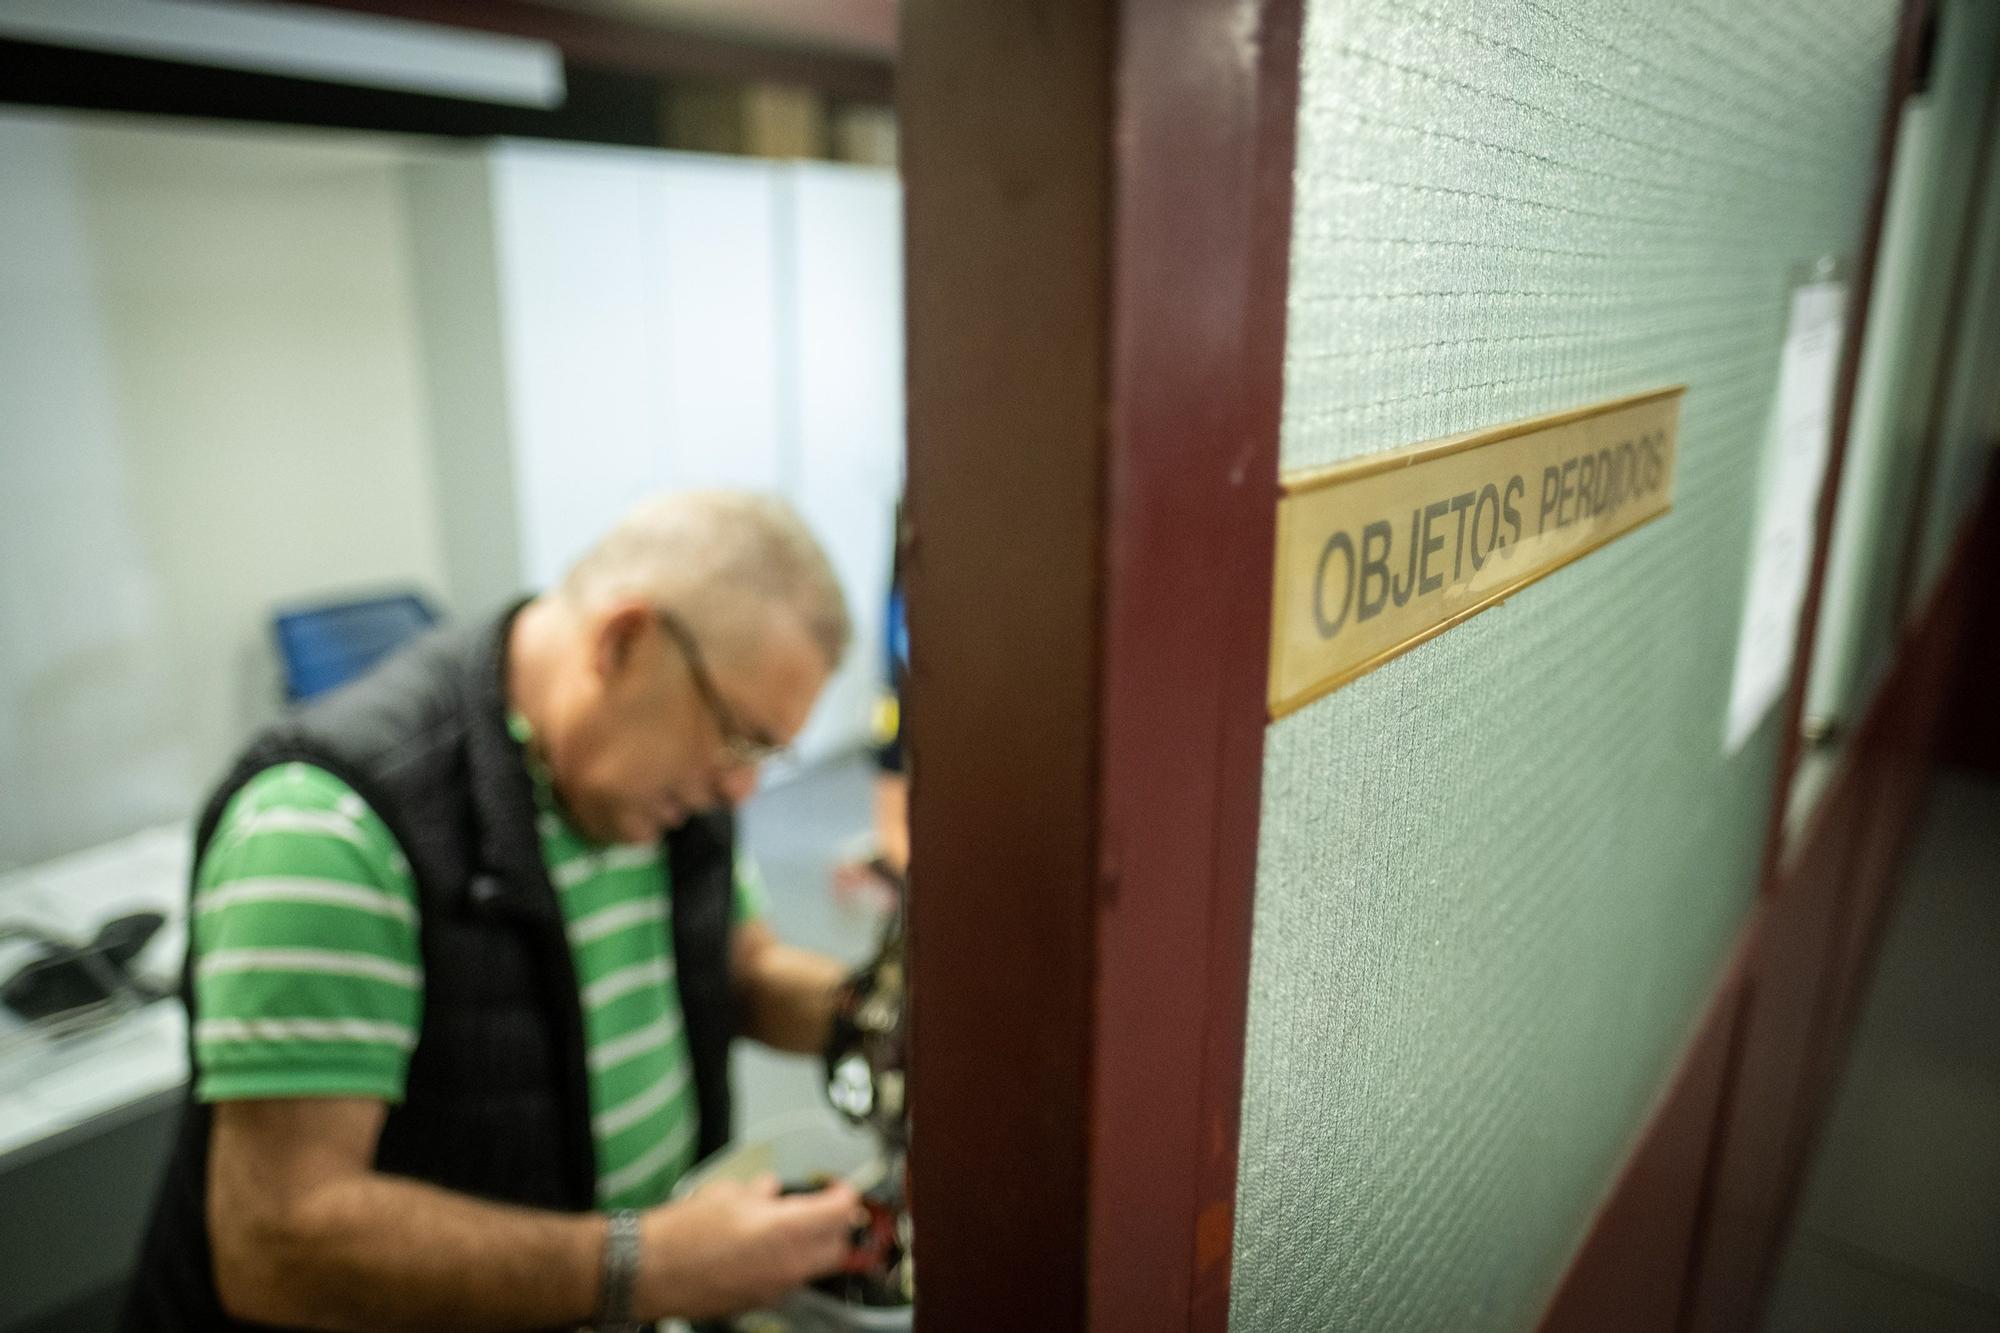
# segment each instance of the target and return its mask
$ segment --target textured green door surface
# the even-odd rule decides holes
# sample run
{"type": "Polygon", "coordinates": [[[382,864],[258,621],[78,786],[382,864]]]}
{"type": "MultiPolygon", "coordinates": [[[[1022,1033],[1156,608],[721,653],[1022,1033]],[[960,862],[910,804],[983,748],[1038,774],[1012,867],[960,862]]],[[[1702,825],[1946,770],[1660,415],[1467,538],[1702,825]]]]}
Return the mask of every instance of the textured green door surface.
{"type": "Polygon", "coordinates": [[[1530,1326],[1642,1125],[1750,904],[1772,790],[1777,726],[1769,720],[1739,753],[1724,753],[1723,725],[1790,279],[1804,262],[1857,251],[1897,14],[1892,0],[1460,5],[1310,0],[1303,50],[1282,465],[1299,469],[1668,384],[1686,383],[1675,512],[1273,726],[1268,735],[1245,1073],[1232,1323],[1237,1329],[1513,1329],[1530,1326]]]}

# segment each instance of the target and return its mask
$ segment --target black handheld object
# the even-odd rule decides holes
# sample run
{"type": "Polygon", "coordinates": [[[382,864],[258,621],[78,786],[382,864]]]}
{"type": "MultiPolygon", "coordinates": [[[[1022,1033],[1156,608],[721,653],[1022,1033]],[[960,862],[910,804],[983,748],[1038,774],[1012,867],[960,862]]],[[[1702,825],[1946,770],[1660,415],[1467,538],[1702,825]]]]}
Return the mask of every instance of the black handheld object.
{"type": "Polygon", "coordinates": [[[908,1005],[904,931],[908,884],[899,870],[879,859],[869,867],[894,889],[896,906],[886,920],[875,956],[845,980],[838,997],[831,1035],[824,1053],[828,1100],[847,1120],[872,1130],[886,1152],[885,1178],[862,1198],[870,1219],[857,1233],[841,1271],[813,1284],[818,1291],[848,1304],[872,1307],[908,1306],[915,1296],[905,1154],[910,1135],[905,1080],[905,1029],[908,1005]]]}
{"type": "Polygon", "coordinates": [[[853,1123],[873,1128],[887,1148],[899,1149],[908,1141],[904,1080],[904,1046],[905,994],[903,886],[900,875],[885,866],[878,868],[898,888],[898,905],[888,918],[875,956],[846,980],[837,1001],[830,1039],[824,1052],[828,1097],[833,1106],[853,1123]]]}
{"type": "Polygon", "coordinates": [[[102,926],[91,943],[80,946],[70,945],[36,934],[45,951],[0,986],[0,1001],[26,1020],[33,1021],[102,1003],[122,993],[145,999],[157,998],[159,992],[131,977],[128,967],[165,922],[160,913],[142,912],[113,919],[102,926]]]}

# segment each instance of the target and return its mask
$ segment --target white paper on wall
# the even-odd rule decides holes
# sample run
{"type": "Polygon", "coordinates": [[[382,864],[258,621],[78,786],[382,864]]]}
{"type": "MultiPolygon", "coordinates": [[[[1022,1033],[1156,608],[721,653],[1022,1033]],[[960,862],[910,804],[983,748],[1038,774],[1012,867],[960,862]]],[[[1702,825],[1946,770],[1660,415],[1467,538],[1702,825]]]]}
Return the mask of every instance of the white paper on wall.
{"type": "Polygon", "coordinates": [[[1783,694],[1790,680],[1801,610],[1807,586],[1816,515],[1830,449],[1831,416],[1847,295],[1844,281],[1816,281],[1793,289],[1757,519],[1724,738],[1726,751],[1737,752],[1783,694]]]}

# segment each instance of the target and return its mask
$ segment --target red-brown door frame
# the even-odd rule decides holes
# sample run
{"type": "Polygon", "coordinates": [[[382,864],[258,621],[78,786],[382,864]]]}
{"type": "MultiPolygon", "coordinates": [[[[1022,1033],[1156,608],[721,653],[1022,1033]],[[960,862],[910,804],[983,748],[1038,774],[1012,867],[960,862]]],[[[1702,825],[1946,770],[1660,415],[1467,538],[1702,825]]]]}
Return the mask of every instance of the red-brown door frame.
{"type": "Polygon", "coordinates": [[[913,1192],[923,1241],[920,1330],[1226,1327],[1265,697],[1298,58],[1300,0],[910,0],[898,76],[907,200],[910,461],[904,563],[911,635],[913,1192]]]}

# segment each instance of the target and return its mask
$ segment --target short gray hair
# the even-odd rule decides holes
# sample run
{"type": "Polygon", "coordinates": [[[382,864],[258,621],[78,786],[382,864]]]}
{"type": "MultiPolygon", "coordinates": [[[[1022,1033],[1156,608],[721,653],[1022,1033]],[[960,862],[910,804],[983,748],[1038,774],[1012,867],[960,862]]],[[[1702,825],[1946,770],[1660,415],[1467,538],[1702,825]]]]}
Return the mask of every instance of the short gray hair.
{"type": "Polygon", "coordinates": [[[575,606],[590,607],[634,595],[684,615],[724,654],[748,651],[772,612],[793,617],[824,654],[830,671],[840,663],[851,637],[851,623],[839,583],[824,552],[794,508],[773,496],[718,490],[669,493],[640,502],[568,570],[557,593],[575,606]]]}

